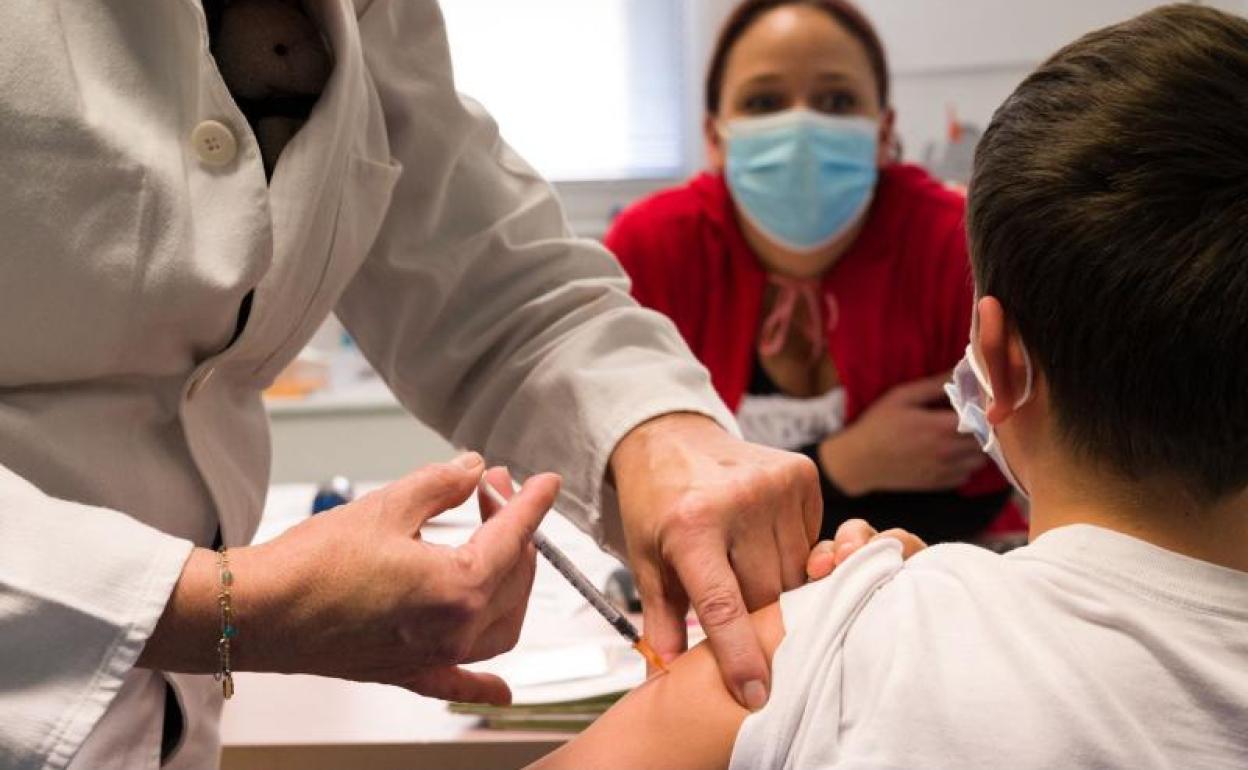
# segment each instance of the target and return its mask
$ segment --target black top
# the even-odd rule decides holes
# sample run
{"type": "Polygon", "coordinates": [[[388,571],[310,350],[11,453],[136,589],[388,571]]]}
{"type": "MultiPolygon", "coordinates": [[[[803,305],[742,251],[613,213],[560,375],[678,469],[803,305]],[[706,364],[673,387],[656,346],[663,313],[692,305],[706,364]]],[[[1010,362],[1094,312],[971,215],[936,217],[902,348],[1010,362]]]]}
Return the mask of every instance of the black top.
{"type": "MultiPolygon", "coordinates": [[[[231,0],[202,0],[212,55],[216,60],[225,85],[253,131],[263,160],[266,177],[271,177],[278,158],[287,141],[308,119],[329,75],[332,57],[322,36],[300,6],[289,7],[286,0],[267,0],[267,11],[272,17],[261,35],[239,33],[240,25],[262,23],[253,18],[235,18],[235,24],[230,25],[231,0]],[[303,55],[293,56],[292,51],[302,51],[303,55]]],[[[252,2],[249,9],[252,15],[266,10],[265,6],[252,2]]]]}
{"type": "MultiPolygon", "coordinates": [[[[963,496],[953,489],[928,492],[875,492],[860,496],[850,496],[834,484],[823,471],[816,443],[796,449],[810,458],[819,466],[824,508],[820,539],[831,539],[841,522],[854,518],[865,519],[878,530],[900,527],[913,533],[929,544],[947,541],[962,541],[974,538],[994,520],[1011,497],[1009,489],[973,497],[963,496]]],[[[770,395],[782,393],[756,358],[751,379],[747,392],[752,395],[770,395]]]]}

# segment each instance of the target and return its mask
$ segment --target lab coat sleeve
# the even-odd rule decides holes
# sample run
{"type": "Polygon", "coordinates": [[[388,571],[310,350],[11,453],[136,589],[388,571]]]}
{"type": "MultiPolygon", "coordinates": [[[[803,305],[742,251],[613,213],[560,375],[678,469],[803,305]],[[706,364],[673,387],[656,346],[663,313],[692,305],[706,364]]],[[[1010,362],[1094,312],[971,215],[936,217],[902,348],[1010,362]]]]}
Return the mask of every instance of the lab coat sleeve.
{"type": "Polygon", "coordinates": [[[433,0],[374,0],[359,20],[366,61],[381,102],[392,156],[404,166],[385,223],[367,259],[335,309],[366,355],[411,412],[459,446],[483,451],[489,462],[507,464],[515,476],[555,470],[564,477],[559,509],[613,552],[624,552],[613,492],[603,484],[609,454],[624,435],[648,418],[676,411],[703,413],[735,431],[734,419],[712,391],[706,370],[694,359],[670,320],[637,305],[629,296],[627,280],[609,253],[595,242],[573,238],[552,188],[500,139],[496,125],[480,107],[455,93],[442,19],[433,0]]]}
{"type": "Polygon", "coordinates": [[[0,466],[0,768],[65,768],[120,689],[123,676],[131,669],[160,617],[192,547],[190,543],[149,527],[122,513],[53,498],[0,466]]]}

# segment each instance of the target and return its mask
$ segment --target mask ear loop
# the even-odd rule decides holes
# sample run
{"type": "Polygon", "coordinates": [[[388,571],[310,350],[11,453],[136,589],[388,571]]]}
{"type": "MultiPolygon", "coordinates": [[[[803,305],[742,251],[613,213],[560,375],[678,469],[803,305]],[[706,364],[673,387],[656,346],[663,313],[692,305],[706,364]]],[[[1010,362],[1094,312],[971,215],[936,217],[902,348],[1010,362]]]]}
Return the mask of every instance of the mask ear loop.
{"type": "MultiPolygon", "coordinates": [[[[1029,402],[1033,393],[1034,370],[1031,358],[1027,347],[1020,337],[1019,344],[1023,353],[1026,379],[1024,391],[1012,407],[1017,410],[1029,402]]],[[[990,398],[995,398],[992,393],[991,385],[988,381],[975,357],[972,345],[968,343],[967,357],[972,368],[978,379],[985,394],[990,398]]],[[[971,328],[972,340],[977,336],[978,328],[978,312],[977,308],[980,297],[976,296],[973,301],[971,328]]]]}
{"type": "Polygon", "coordinates": [[[1022,350],[1025,364],[1026,382],[1024,391],[1020,398],[1015,401],[1014,409],[1018,409],[1025,405],[1030,400],[1033,390],[1033,369],[1032,362],[1027,348],[1020,338],[1019,343],[1022,350]]]}
{"type": "MultiPolygon", "coordinates": [[[[1032,362],[1027,347],[1020,339],[1019,343],[1023,353],[1026,379],[1024,391],[1012,407],[1017,410],[1030,401],[1033,393],[1033,386],[1034,374],[1032,362]]],[[[967,357],[970,365],[985,395],[989,398],[995,399],[991,386],[977,359],[972,346],[968,345],[967,357]]]]}

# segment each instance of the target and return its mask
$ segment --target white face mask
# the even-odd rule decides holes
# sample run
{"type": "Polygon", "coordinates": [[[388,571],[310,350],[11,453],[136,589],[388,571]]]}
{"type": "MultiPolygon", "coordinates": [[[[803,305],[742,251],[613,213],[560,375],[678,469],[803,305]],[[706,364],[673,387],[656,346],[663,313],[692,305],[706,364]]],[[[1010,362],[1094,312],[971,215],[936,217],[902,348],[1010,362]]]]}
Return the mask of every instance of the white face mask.
{"type": "MultiPolygon", "coordinates": [[[[985,394],[989,400],[993,397],[991,385],[981,371],[969,343],[964,356],[954,369],[950,382],[945,385],[945,391],[959,419],[957,429],[959,433],[973,435],[979,442],[983,451],[992,459],[1005,477],[1022,496],[1027,498],[1027,492],[1014,475],[1003,453],[993,427],[987,419],[985,394]]],[[[1026,404],[1031,398],[1033,377],[1032,365],[1027,350],[1022,347],[1026,371],[1026,383],[1024,392],[1014,405],[1015,410],[1026,404]]]]}

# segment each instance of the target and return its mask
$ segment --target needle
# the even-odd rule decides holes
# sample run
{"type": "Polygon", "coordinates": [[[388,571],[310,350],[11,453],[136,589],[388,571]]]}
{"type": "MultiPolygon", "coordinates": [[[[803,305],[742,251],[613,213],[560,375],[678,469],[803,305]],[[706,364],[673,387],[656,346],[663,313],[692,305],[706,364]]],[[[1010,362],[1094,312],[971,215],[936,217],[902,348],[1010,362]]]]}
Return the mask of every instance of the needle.
{"type": "MultiPolygon", "coordinates": [[[[656,669],[666,672],[667,668],[662,659],[645,640],[628,618],[609,602],[606,598],[580,570],[541,532],[534,530],[532,540],[536,548],[551,564],[589,603],[616,631],[629,640],[633,647],[656,669]]],[[[479,486],[483,494],[500,507],[507,505],[507,500],[482,477],[479,486]]]]}

